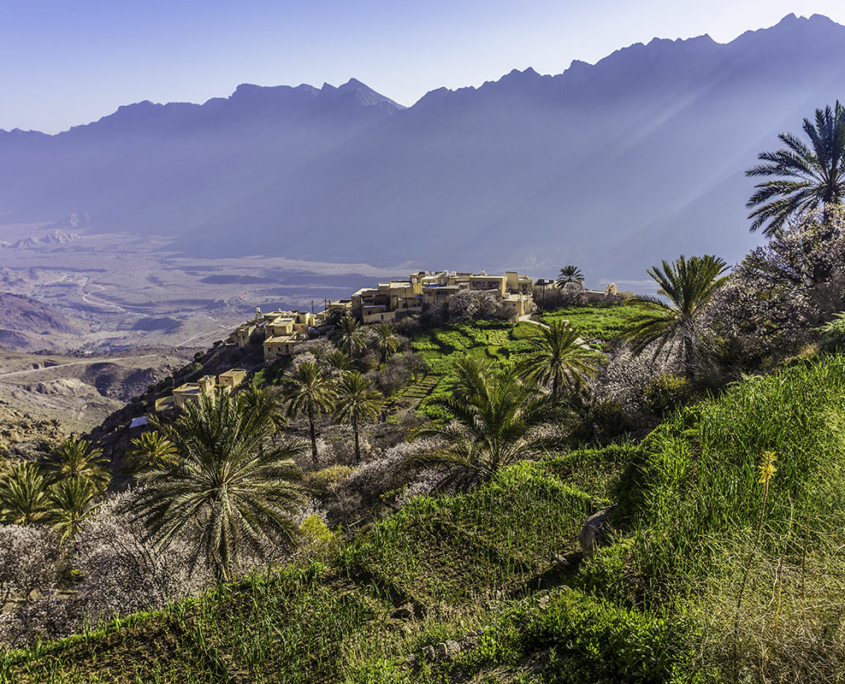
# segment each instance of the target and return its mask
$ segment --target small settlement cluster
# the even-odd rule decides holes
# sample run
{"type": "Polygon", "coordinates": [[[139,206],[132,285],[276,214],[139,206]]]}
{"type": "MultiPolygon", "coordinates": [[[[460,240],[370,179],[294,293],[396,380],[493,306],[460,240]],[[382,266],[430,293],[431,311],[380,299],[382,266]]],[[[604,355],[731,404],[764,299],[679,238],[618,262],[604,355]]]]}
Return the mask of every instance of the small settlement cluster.
{"type": "MultiPolygon", "coordinates": [[[[452,296],[461,291],[493,293],[499,300],[509,319],[515,321],[534,311],[533,293],[535,284],[530,277],[510,270],[502,275],[449,271],[435,272],[421,271],[411,274],[407,280],[392,280],[378,283],[376,287],[360,289],[349,298],[330,302],[322,312],[274,311],[265,314],[258,308],[253,319],[240,325],[230,336],[230,342],[242,348],[262,344],[265,364],[293,353],[296,347],[306,341],[330,333],[332,328],[328,322],[346,314],[366,324],[389,322],[401,317],[421,313],[424,308],[444,304],[452,296]]],[[[245,380],[247,373],[244,369],[232,369],[217,376],[206,376],[175,388],[171,396],[160,398],[155,405],[156,411],[178,409],[188,401],[197,401],[203,394],[212,394],[218,387],[229,393],[245,380]]]]}

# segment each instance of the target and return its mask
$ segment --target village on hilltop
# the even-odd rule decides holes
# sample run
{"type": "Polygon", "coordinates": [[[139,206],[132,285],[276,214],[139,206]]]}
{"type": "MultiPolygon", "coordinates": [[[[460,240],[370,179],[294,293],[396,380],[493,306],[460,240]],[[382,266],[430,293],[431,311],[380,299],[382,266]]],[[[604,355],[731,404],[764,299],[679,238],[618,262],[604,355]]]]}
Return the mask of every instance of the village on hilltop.
{"type": "MultiPolygon", "coordinates": [[[[351,316],[366,324],[388,323],[403,317],[421,313],[424,309],[444,304],[454,295],[463,291],[490,293],[501,303],[505,318],[514,322],[529,316],[536,310],[534,299],[535,288],[554,284],[553,280],[534,280],[515,271],[507,271],[502,275],[490,275],[483,271],[477,273],[449,271],[436,272],[420,271],[411,274],[407,280],[392,280],[357,290],[350,298],[328,302],[322,312],[307,312],[278,310],[265,313],[257,307],[254,318],[238,326],[230,336],[229,343],[244,348],[262,344],[265,365],[292,354],[297,346],[309,340],[330,335],[334,329],[333,322],[344,316],[351,316]]],[[[200,396],[213,394],[218,387],[229,393],[244,382],[247,370],[235,368],[216,376],[209,375],[174,388],[172,395],[156,400],[155,411],[163,411],[181,408],[187,401],[198,401],[200,396]]],[[[611,284],[603,291],[582,289],[581,293],[586,301],[609,301],[618,297],[615,285],[611,284]]]]}

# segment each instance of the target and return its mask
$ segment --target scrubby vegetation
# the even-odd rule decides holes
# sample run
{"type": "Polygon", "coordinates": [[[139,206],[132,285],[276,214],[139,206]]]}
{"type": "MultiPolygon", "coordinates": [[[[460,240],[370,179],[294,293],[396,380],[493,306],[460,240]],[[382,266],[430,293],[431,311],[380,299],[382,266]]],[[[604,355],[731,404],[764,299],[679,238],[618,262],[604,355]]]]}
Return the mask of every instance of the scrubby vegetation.
{"type": "MultiPolygon", "coordinates": [[[[811,214],[800,200],[791,213],[754,212],[772,222],[771,240],[726,276],[717,257],[680,258],[650,271],[664,299],[632,298],[615,307],[578,307],[542,312],[548,328],[487,319],[484,298],[464,297],[451,313],[468,316],[443,326],[423,318],[374,330],[344,319],[334,340],[309,342],[288,364],[267,370],[249,390],[204,401],[133,442],[131,486],[119,493],[105,489],[110,474],[97,447],[74,439],[33,464],[10,466],[0,482],[0,589],[13,606],[0,620],[3,641],[12,648],[0,656],[0,680],[26,682],[333,682],[377,684],[470,682],[540,684],[640,682],[838,682],[845,670],[845,560],[845,357],[842,353],[845,216],[836,205],[811,214]]],[[[573,265],[561,271],[561,289],[580,287],[581,273],[573,265]]]]}

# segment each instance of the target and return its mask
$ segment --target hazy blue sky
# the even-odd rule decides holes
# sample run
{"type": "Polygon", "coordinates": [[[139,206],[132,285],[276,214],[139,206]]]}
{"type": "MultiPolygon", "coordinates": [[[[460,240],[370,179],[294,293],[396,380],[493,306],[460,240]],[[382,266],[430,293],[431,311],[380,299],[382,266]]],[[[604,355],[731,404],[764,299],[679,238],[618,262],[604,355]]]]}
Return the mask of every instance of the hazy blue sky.
{"type": "Polygon", "coordinates": [[[512,69],[531,66],[541,73],[561,73],[574,58],[593,62],[620,47],[656,37],[676,38],[707,34],[725,43],[744,31],[772,25],[790,12],[806,16],[819,12],[845,25],[844,0],[491,0],[299,0],[11,0],[0,0],[0,129],[22,128],[54,132],[99,118],[124,104],[141,100],[202,102],[212,97],[229,95],[240,82],[268,85],[328,82],[337,85],[353,76],[401,103],[409,106],[427,91],[442,86],[453,88],[494,80],[512,69]]]}

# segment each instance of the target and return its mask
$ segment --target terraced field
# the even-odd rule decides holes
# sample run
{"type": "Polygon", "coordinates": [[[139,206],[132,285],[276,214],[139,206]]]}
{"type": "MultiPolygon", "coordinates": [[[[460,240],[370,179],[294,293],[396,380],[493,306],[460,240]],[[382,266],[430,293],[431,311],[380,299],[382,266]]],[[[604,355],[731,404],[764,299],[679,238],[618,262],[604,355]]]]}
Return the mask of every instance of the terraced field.
{"type": "Polygon", "coordinates": [[[617,306],[596,306],[563,308],[542,314],[541,321],[547,325],[556,320],[568,320],[571,325],[579,329],[583,338],[590,343],[596,343],[601,346],[619,338],[630,325],[638,321],[654,317],[654,314],[635,306],[617,306]]]}
{"type": "Polygon", "coordinates": [[[448,393],[450,389],[447,377],[455,360],[466,355],[483,358],[495,365],[510,363],[530,349],[527,339],[536,334],[536,326],[529,323],[512,324],[500,321],[481,321],[447,326],[422,332],[412,339],[412,349],[425,359],[430,370],[424,381],[410,385],[403,393],[402,398],[416,399],[418,411],[430,417],[436,417],[436,411],[429,406],[427,401],[431,396],[448,393]]]}

